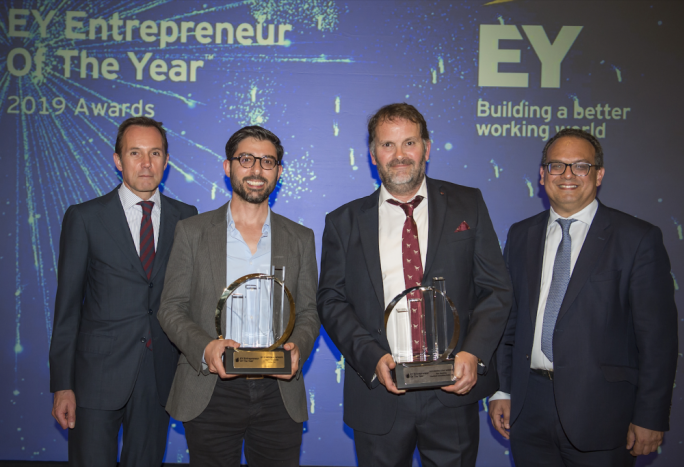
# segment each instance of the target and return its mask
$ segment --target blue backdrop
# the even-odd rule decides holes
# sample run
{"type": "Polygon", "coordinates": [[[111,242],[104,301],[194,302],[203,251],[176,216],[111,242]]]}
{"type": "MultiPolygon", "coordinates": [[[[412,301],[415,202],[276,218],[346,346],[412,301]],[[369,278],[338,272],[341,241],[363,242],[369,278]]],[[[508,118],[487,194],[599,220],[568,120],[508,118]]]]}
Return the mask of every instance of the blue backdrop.
{"type": "MultiPolygon", "coordinates": [[[[286,150],[283,177],[271,201],[274,210],[315,230],[319,249],[325,214],[350,200],[369,194],[380,182],[367,154],[366,118],[384,104],[405,100],[425,114],[434,144],[427,175],[482,189],[502,246],[510,224],[548,207],[537,177],[543,143],[562,126],[582,126],[602,140],[606,156],[606,176],[599,195],[603,202],[660,226],[670,255],[678,307],[684,309],[681,287],[684,265],[681,126],[684,121],[682,3],[665,1],[453,1],[286,0],[221,2],[212,0],[100,1],[8,0],[0,8],[0,132],[2,136],[0,200],[0,343],[0,459],[66,460],[66,435],[50,416],[48,352],[52,330],[60,225],[66,207],[109,192],[120,180],[111,159],[116,128],[127,116],[145,114],[163,122],[169,133],[171,161],[163,183],[164,194],[197,206],[201,212],[219,207],[232,195],[221,167],[225,142],[241,125],[260,124],[280,135],[286,150]]],[[[342,423],[344,361],[323,330],[305,370],[310,416],[305,428],[301,458],[302,465],[356,465],[351,431],[342,423]]],[[[683,391],[675,386],[671,428],[660,451],[639,462],[657,466],[677,465],[684,457],[683,391]]],[[[479,465],[511,466],[508,443],[495,435],[482,402],[479,465]]],[[[171,421],[166,462],[188,462],[182,424],[171,421]]]]}

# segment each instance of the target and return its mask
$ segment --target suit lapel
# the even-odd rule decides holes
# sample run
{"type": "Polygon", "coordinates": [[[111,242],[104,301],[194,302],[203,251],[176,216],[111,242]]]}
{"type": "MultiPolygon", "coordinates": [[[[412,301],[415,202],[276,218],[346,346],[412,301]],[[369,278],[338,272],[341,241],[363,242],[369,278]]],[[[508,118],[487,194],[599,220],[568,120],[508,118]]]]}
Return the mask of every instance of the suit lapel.
{"type": "Polygon", "coordinates": [[[574,268],[557,318],[557,323],[561,320],[576,298],[589,277],[607,244],[612,233],[612,229],[604,206],[600,204],[587,234],[578,258],[574,268]]]}
{"type": "Polygon", "coordinates": [[[292,243],[290,241],[287,230],[283,228],[283,222],[280,216],[271,211],[271,265],[279,268],[285,266],[285,278],[287,279],[287,265],[289,247],[292,243]]]}
{"type": "Polygon", "coordinates": [[[379,237],[379,212],[378,207],[379,189],[375,193],[367,198],[362,207],[359,216],[360,239],[371,282],[379,302],[384,310],[384,292],[382,282],[382,275],[380,262],[379,237]]]}
{"type": "Polygon", "coordinates": [[[424,267],[423,284],[428,284],[430,268],[434,262],[440,242],[447,210],[448,202],[446,191],[431,179],[426,177],[427,181],[428,202],[429,216],[428,241],[428,247],[426,257],[426,263],[424,267]]]}
{"type": "Polygon", "coordinates": [[[154,278],[161,268],[162,265],[166,263],[173,241],[175,226],[180,217],[180,213],[168,200],[165,196],[161,195],[161,210],[160,227],[154,263],[151,277],[154,278]]]}
{"type": "Polygon", "coordinates": [[[229,203],[226,204],[214,211],[206,236],[207,248],[211,270],[214,283],[214,288],[217,292],[217,299],[224,288],[228,286],[226,282],[227,273],[226,269],[227,247],[227,211],[229,203]]]}
{"type": "Polygon", "coordinates": [[[544,215],[540,216],[537,223],[528,228],[527,237],[527,266],[528,288],[528,294],[530,305],[530,317],[533,324],[536,323],[536,317],[539,304],[539,300],[545,243],[549,211],[546,211],[544,215]]]}
{"type": "Polygon", "coordinates": [[[131,263],[134,269],[147,281],[147,276],[142,265],[133,240],[118,192],[118,188],[101,198],[103,209],[98,212],[98,215],[107,232],[124,255],[131,263]]]}

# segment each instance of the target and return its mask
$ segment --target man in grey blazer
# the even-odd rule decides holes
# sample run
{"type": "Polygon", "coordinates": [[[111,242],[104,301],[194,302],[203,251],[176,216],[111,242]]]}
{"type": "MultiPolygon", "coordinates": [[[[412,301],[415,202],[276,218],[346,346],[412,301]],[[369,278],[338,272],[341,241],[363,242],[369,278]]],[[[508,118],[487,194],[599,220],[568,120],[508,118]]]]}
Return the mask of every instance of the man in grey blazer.
{"type": "Polygon", "coordinates": [[[277,136],[263,128],[252,126],[243,128],[231,136],[226,146],[225,173],[230,179],[234,194],[231,201],[219,208],[178,224],[171,254],[159,316],[162,328],[182,353],[166,408],[174,418],[184,422],[191,465],[240,465],[243,440],[249,466],[298,465],[303,423],[308,418],[304,383],[300,365],[308,358],[319,332],[320,324],[316,310],[317,267],[313,231],[272,212],[268,205],[268,200],[282,172],[283,148],[277,136]],[[292,351],[292,373],[288,375],[255,379],[225,374],[222,358],[225,347],[240,345],[231,339],[217,339],[214,311],[223,289],[241,276],[252,273],[270,273],[272,265],[286,268],[285,283],[296,302],[296,320],[294,330],[285,348],[292,351]]]}

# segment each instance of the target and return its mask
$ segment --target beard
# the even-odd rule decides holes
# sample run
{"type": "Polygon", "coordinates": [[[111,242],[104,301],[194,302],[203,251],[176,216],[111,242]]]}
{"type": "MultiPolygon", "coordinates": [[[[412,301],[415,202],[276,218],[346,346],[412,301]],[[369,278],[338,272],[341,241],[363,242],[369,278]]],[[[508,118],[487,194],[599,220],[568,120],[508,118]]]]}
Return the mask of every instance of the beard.
{"type": "Polygon", "coordinates": [[[262,177],[253,175],[245,177],[241,180],[237,180],[232,177],[230,179],[233,193],[237,195],[246,201],[253,204],[260,204],[267,200],[272,192],[274,191],[276,184],[278,180],[276,179],[270,184],[268,184],[268,180],[262,177]],[[245,188],[245,183],[250,180],[255,181],[260,181],[264,183],[264,190],[259,192],[249,191],[245,188]]]}
{"type": "Polygon", "coordinates": [[[394,195],[405,195],[411,193],[419,187],[422,182],[425,175],[425,170],[426,160],[424,152],[420,161],[417,163],[410,158],[398,159],[393,160],[384,166],[377,164],[378,173],[382,182],[390,193],[394,195]],[[401,173],[393,173],[391,169],[397,165],[410,165],[411,169],[407,172],[401,173]]]}

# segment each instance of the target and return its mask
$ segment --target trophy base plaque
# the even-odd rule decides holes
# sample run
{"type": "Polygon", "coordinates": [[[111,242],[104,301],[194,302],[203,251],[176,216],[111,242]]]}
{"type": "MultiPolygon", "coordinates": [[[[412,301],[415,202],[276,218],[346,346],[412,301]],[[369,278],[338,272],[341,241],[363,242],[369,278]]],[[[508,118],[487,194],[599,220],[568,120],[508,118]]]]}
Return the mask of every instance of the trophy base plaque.
{"type": "Polygon", "coordinates": [[[438,362],[428,362],[398,363],[395,369],[391,370],[393,379],[396,385],[399,390],[439,388],[453,384],[453,360],[447,360],[438,362]]]}
{"type": "Polygon", "coordinates": [[[250,375],[289,375],[291,372],[291,352],[282,348],[277,348],[273,350],[262,348],[235,349],[227,346],[224,353],[224,367],[227,374],[250,375]]]}

